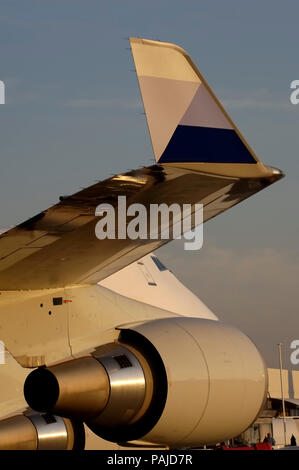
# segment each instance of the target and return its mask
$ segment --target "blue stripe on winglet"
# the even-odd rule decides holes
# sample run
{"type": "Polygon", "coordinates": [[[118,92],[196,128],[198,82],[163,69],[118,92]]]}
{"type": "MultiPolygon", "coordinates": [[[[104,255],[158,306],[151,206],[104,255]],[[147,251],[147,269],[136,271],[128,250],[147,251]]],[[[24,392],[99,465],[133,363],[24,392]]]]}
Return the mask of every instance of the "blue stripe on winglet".
{"type": "Polygon", "coordinates": [[[193,126],[179,125],[176,129],[164,152],[159,160],[159,163],[176,162],[195,162],[218,163],[257,163],[247,148],[233,129],[225,129],[193,126]]]}

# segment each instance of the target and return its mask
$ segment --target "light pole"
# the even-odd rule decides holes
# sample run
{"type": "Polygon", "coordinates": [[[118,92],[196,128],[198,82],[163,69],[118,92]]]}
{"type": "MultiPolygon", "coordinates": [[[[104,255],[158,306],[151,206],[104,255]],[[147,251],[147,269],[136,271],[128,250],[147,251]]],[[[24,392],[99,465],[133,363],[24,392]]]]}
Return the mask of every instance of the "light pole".
{"type": "Polygon", "coordinates": [[[283,419],[284,437],[284,443],[286,447],[286,429],[285,410],[284,389],[283,387],[282,366],[282,343],[278,343],[279,353],[280,372],[280,376],[281,392],[282,403],[283,413],[283,419]]]}

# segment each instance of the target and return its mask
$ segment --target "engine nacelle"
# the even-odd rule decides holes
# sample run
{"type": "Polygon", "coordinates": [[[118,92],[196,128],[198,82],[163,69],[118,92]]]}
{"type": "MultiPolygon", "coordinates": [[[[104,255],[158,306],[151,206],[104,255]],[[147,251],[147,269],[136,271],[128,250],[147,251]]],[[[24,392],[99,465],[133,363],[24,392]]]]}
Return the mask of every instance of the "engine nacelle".
{"type": "Polygon", "coordinates": [[[161,357],[166,371],[168,388],[166,402],[162,415],[150,432],[142,436],[143,441],[163,443],[173,447],[196,446],[200,444],[212,444],[234,437],[249,427],[256,418],[264,405],[267,389],[267,371],[263,360],[256,347],[248,337],[235,328],[216,321],[183,317],[169,318],[140,324],[130,329],[150,341],[161,357]]]}
{"type": "Polygon", "coordinates": [[[48,415],[43,415],[36,413],[28,413],[11,417],[0,421],[0,450],[83,450],[85,445],[85,433],[83,423],[76,422],[58,416],[48,415]]]}
{"type": "Polygon", "coordinates": [[[139,440],[175,447],[186,447],[219,442],[237,435],[248,427],[256,418],[264,403],[267,387],[267,374],[264,362],[252,341],[237,329],[219,322],[197,318],[173,317],[130,325],[120,330],[119,342],[99,347],[93,355],[46,368],[37,369],[28,376],[24,386],[25,396],[31,408],[67,416],[74,416],[84,420],[91,430],[104,439],[116,442],[139,440]]]}

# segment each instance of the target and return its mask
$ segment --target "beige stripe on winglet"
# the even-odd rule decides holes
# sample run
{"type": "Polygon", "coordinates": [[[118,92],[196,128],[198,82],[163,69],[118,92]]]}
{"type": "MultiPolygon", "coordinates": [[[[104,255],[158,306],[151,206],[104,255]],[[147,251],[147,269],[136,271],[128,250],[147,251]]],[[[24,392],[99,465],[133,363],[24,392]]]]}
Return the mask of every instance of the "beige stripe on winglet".
{"type": "Polygon", "coordinates": [[[199,86],[197,83],[188,81],[175,80],[146,76],[138,77],[152,143],[156,161],[158,161],[170,140],[174,132],[186,110],[189,106],[199,86]]]}
{"type": "Polygon", "coordinates": [[[181,48],[173,44],[137,38],[130,38],[130,41],[136,69],[138,76],[147,76],[195,82],[200,84],[201,80],[193,66],[187,53],[181,48]]]}

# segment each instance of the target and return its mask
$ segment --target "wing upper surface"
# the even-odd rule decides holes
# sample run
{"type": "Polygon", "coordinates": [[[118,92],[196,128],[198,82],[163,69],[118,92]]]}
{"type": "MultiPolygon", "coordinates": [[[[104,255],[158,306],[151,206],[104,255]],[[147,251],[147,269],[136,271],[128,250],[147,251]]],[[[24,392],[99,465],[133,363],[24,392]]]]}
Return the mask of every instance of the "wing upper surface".
{"type": "Polygon", "coordinates": [[[95,184],[71,196],[65,198],[56,205],[30,219],[0,236],[0,290],[35,289],[61,287],[68,285],[96,283],[101,280],[152,251],[168,241],[161,239],[155,240],[111,239],[99,240],[95,234],[95,226],[99,218],[95,216],[95,210],[99,203],[108,203],[116,207],[118,195],[127,196],[127,204],[142,203],[147,209],[151,203],[161,204],[186,203],[191,204],[200,203],[204,205],[204,221],[208,220],[265,187],[279,177],[255,179],[221,177],[164,165],[155,165],[113,177],[95,184]]]}

